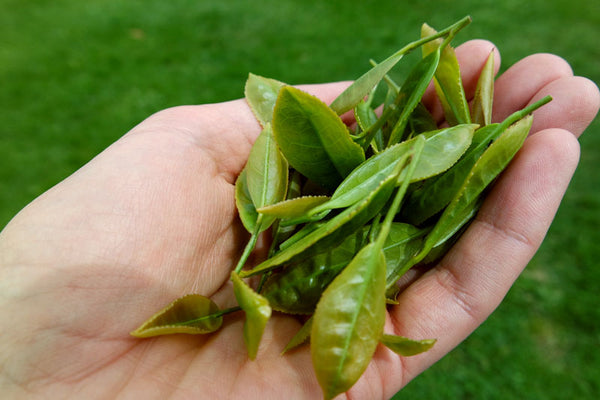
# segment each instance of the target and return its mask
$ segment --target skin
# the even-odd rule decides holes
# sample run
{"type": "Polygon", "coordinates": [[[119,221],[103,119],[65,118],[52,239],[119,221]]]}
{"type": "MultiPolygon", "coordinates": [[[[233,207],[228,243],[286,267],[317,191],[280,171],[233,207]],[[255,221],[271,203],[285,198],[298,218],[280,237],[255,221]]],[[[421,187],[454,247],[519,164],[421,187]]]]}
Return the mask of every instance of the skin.
{"type": "MultiPolygon", "coordinates": [[[[177,107],[160,112],[148,118],[74,174],[32,202],[16,216],[0,234],[0,364],[0,391],[8,398],[141,398],[154,399],[179,398],[314,399],[321,396],[306,346],[283,357],[279,353],[300,326],[296,320],[276,313],[268,323],[256,361],[248,360],[242,337],[243,314],[229,315],[220,333],[203,336],[174,335],[138,341],[128,334],[147,318],[178,296],[194,292],[212,297],[222,308],[234,304],[228,277],[248,237],[238,220],[234,204],[234,182],[260,129],[243,99],[226,103],[177,107]]],[[[567,62],[552,54],[535,54],[520,61],[496,80],[494,121],[499,119],[549,93],[555,100],[536,112],[531,137],[494,187],[473,224],[439,265],[427,271],[414,270],[407,274],[397,306],[389,307],[385,332],[415,338],[439,338],[429,353],[403,358],[380,346],[365,373],[352,389],[338,398],[387,399],[467,337],[497,306],[536,251],[546,233],[577,164],[580,149],[577,138],[597,114],[600,98],[597,87],[589,80],[574,76],[567,62]]],[[[477,75],[491,50],[498,54],[490,42],[472,40],[457,49],[467,95],[472,98],[477,75]]],[[[348,82],[301,87],[330,103],[348,82]]],[[[427,102],[439,121],[444,121],[432,90],[428,91],[427,102]]]]}

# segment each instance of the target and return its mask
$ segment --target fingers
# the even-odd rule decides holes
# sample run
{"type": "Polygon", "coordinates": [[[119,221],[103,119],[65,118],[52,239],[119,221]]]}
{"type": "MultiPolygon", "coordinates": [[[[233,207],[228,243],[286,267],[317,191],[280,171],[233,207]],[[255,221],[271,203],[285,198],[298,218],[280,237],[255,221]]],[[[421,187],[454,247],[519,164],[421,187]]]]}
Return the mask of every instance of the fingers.
{"type": "Polygon", "coordinates": [[[494,110],[493,121],[501,121],[513,112],[526,106],[542,88],[554,81],[560,79],[573,76],[571,68],[567,62],[560,57],[550,54],[534,54],[523,59],[512,66],[496,80],[495,84],[494,103],[494,110]]]}
{"type": "Polygon", "coordinates": [[[549,95],[553,97],[552,101],[536,111],[534,114],[534,120],[531,132],[535,133],[542,130],[555,127],[565,129],[579,137],[592,121],[598,112],[600,105],[600,93],[595,83],[586,78],[575,76],[566,76],[555,80],[547,84],[536,93],[531,100],[531,102],[537,101],[545,96],[549,95]]]}
{"type": "Polygon", "coordinates": [[[565,60],[557,56],[549,54],[536,54],[525,58],[514,65],[498,78],[495,85],[494,108],[494,121],[501,121],[510,114],[543,97],[549,95],[553,97],[553,101],[534,112],[534,121],[531,132],[535,133],[541,130],[551,128],[561,128],[570,131],[577,137],[581,135],[597,114],[600,103],[600,94],[596,85],[588,79],[581,77],[573,76],[571,68],[565,60]]]}
{"type": "Polygon", "coordinates": [[[579,153],[578,142],[570,132],[559,129],[549,129],[529,138],[522,149],[493,188],[476,219],[459,241],[438,266],[427,272],[400,294],[399,304],[390,311],[392,327],[397,334],[417,339],[434,338],[439,340],[431,351],[418,356],[402,359],[406,374],[402,377],[404,384],[453,348],[485,320],[501,301],[514,281],[530,260],[539,246],[552,220],[577,164],[579,153]]]}

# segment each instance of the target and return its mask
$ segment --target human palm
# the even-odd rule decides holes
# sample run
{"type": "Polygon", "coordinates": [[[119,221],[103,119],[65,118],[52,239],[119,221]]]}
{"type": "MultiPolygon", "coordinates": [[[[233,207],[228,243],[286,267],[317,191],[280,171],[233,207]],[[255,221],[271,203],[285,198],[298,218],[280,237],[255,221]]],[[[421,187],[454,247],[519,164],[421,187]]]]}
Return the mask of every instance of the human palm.
{"type": "MultiPolygon", "coordinates": [[[[177,335],[141,340],[129,335],[143,320],[175,298],[188,293],[199,293],[212,298],[223,308],[235,303],[228,278],[248,237],[237,217],[234,202],[234,182],[260,129],[244,100],[212,105],[177,107],[153,115],[63,182],[27,206],[0,234],[0,366],[0,388],[14,397],[41,398],[180,398],[313,399],[321,396],[306,346],[281,357],[280,352],[300,326],[296,318],[275,314],[268,323],[256,361],[249,361],[242,338],[243,314],[228,315],[222,329],[215,334],[193,336],[177,335]]],[[[536,112],[532,136],[496,185],[473,224],[439,265],[427,271],[413,270],[406,276],[398,305],[389,308],[385,332],[416,338],[439,338],[435,347],[427,353],[406,359],[380,348],[364,375],[346,396],[361,399],[387,398],[460,342],[490,314],[537,249],[551,221],[578,160],[578,144],[575,139],[595,117],[600,101],[597,88],[590,81],[574,76],[566,63],[553,55],[536,55],[521,61],[496,81],[495,117],[497,121],[531,101],[550,93],[556,100],[536,112]]],[[[476,76],[493,45],[475,40],[457,48],[467,93],[472,95],[476,76]]],[[[338,83],[303,87],[329,103],[348,83],[338,83]]],[[[439,106],[429,92],[429,107],[442,123],[439,106]]]]}

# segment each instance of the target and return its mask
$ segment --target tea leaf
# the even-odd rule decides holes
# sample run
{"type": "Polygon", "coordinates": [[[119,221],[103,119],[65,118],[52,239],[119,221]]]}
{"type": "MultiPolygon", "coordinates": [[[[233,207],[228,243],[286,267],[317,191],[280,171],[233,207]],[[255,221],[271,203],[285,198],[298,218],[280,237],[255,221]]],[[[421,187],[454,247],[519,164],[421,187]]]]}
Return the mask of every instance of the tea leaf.
{"type": "Polygon", "coordinates": [[[400,336],[384,334],[381,338],[380,342],[394,352],[402,356],[412,356],[427,351],[436,343],[436,339],[414,340],[400,336]]]}
{"type": "Polygon", "coordinates": [[[272,79],[263,77],[250,73],[245,86],[245,97],[251,109],[260,123],[263,127],[272,120],[273,111],[279,91],[285,84],[282,82],[272,79]]]}
{"type": "Polygon", "coordinates": [[[272,274],[263,287],[262,293],[269,301],[274,310],[295,314],[308,314],[313,313],[317,303],[326,287],[352,259],[363,245],[367,229],[363,228],[345,238],[341,244],[324,253],[317,254],[304,260],[287,265],[282,270],[272,274]]]}
{"type": "Polygon", "coordinates": [[[268,271],[285,263],[296,261],[325,251],[341,243],[346,237],[362,227],[381,210],[393,192],[398,176],[405,165],[397,161],[397,167],[378,184],[380,185],[361,201],[343,211],[329,220],[315,223],[318,225],[309,224],[289,239],[293,243],[288,245],[284,242],[280,251],[251,270],[242,272],[241,276],[245,277],[268,271]],[[294,237],[299,234],[299,239],[294,237]]]}
{"type": "Polygon", "coordinates": [[[313,319],[312,315],[302,326],[300,329],[292,338],[288,343],[282,352],[282,354],[286,353],[300,346],[308,341],[310,337],[310,333],[312,328],[312,323],[313,319]]]}
{"type": "Polygon", "coordinates": [[[401,112],[391,132],[388,142],[388,147],[400,141],[403,137],[409,118],[419,103],[425,91],[433,77],[440,61],[440,49],[438,48],[425,57],[415,66],[406,79],[397,97],[396,106],[401,112]]]}
{"type": "Polygon", "coordinates": [[[527,116],[522,120],[508,128],[488,148],[482,155],[473,167],[465,181],[432,230],[427,236],[424,247],[414,261],[418,262],[423,259],[432,248],[440,245],[463,225],[467,221],[473,207],[483,190],[501,173],[521,147],[528,133],[532,123],[532,116],[527,116]]]}
{"type": "MultiPolygon", "coordinates": [[[[263,207],[282,201],[285,197],[287,189],[288,175],[288,163],[281,153],[274,138],[270,124],[268,122],[256,140],[251,150],[245,167],[246,181],[249,194],[253,204],[256,209],[263,207]]],[[[271,224],[263,222],[267,226],[271,224]]]]}
{"type": "Polygon", "coordinates": [[[489,145],[501,132],[501,126],[498,124],[492,124],[475,131],[471,145],[459,161],[444,173],[424,181],[422,186],[412,191],[408,197],[402,212],[402,218],[412,224],[421,224],[444,208],[452,199],[466,178],[474,164],[489,145]]]}
{"type": "Polygon", "coordinates": [[[471,109],[471,114],[473,122],[483,126],[491,124],[494,87],[494,55],[492,51],[489,56],[482,70],[478,80],[474,97],[471,109]]]}
{"type": "Polygon", "coordinates": [[[195,334],[204,334],[213,332],[219,329],[222,324],[222,317],[219,313],[219,308],[210,298],[196,294],[190,294],[177,299],[166,307],[155,314],[130,334],[133,336],[143,338],[162,335],[178,333],[195,334]]]}
{"type": "Polygon", "coordinates": [[[363,248],[350,263],[326,289],[316,308],[311,333],[311,352],[314,369],[326,399],[330,399],[347,390],[356,382],[368,365],[381,337],[385,320],[385,260],[382,249],[372,242],[363,248]]]}
{"type": "Polygon", "coordinates": [[[246,179],[246,169],[244,168],[241,172],[236,180],[235,187],[235,201],[239,216],[242,223],[248,232],[252,232],[255,231],[259,214],[258,213],[250,196],[246,179]]]}
{"type": "MultiPolygon", "coordinates": [[[[462,83],[459,66],[454,49],[447,43],[442,51],[437,71],[435,73],[435,85],[436,91],[443,107],[447,122],[452,126],[458,124],[466,124],[471,123],[469,109],[462,83]]],[[[434,42],[431,42],[423,46],[423,56],[425,57],[432,52],[445,44],[442,40],[438,39],[434,42]]],[[[430,36],[437,31],[426,24],[422,25],[422,36],[430,36]]]]}
{"type": "Polygon", "coordinates": [[[457,32],[471,22],[471,17],[465,17],[456,23],[441,31],[415,41],[408,44],[375,66],[357,79],[331,103],[330,107],[339,115],[354,108],[385,76],[400,60],[404,55],[410,52],[428,42],[447,35],[451,32],[457,32]]]}
{"type": "Polygon", "coordinates": [[[365,156],[361,147],[352,141],[348,129],[339,117],[326,105],[317,98],[291,86],[287,86],[281,89],[274,111],[273,122],[273,129],[278,145],[291,166],[308,178],[326,188],[334,188],[358,165],[365,160],[365,156]]]}
{"type": "Polygon", "coordinates": [[[331,198],[327,196],[305,196],[287,200],[286,200],[263,207],[259,208],[256,212],[278,218],[295,218],[304,215],[309,211],[315,207],[322,204],[331,198]]]}
{"type": "Polygon", "coordinates": [[[409,224],[395,223],[390,231],[384,250],[387,265],[386,286],[388,288],[393,287],[399,278],[398,273],[422,248],[424,239],[431,228],[417,228],[409,224]]]}
{"type": "Polygon", "coordinates": [[[411,137],[429,131],[433,131],[438,129],[437,124],[431,113],[429,111],[422,103],[418,103],[417,106],[410,116],[408,123],[411,129],[411,137]]]}
{"type": "MultiPolygon", "coordinates": [[[[347,207],[359,201],[374,189],[392,170],[402,156],[408,152],[418,139],[414,138],[388,148],[380,153],[369,158],[352,172],[338,187],[329,201],[317,206],[310,211],[308,215],[314,215],[325,210],[347,207]]],[[[469,146],[476,127],[475,125],[460,125],[455,127],[428,133],[423,150],[418,161],[411,181],[414,182],[425,179],[438,174],[450,168],[462,155],[469,146]]]]}
{"type": "Polygon", "coordinates": [[[239,277],[237,273],[231,272],[231,278],[235,296],[239,305],[245,312],[246,316],[246,320],[244,324],[244,339],[248,352],[249,359],[255,359],[265,327],[271,315],[271,308],[267,300],[262,296],[253,290],[239,277]]]}
{"type": "MultiPolygon", "coordinates": [[[[326,252],[318,254],[301,261],[287,265],[281,270],[271,275],[263,287],[262,293],[268,300],[273,309],[287,313],[296,314],[309,314],[313,312],[324,290],[339,273],[352,259],[362,246],[366,239],[370,226],[366,226],[354,234],[349,236],[338,246],[326,252]]],[[[393,223],[383,248],[389,275],[397,266],[401,266],[418,252],[422,245],[422,241],[428,230],[401,223],[393,223]]]]}

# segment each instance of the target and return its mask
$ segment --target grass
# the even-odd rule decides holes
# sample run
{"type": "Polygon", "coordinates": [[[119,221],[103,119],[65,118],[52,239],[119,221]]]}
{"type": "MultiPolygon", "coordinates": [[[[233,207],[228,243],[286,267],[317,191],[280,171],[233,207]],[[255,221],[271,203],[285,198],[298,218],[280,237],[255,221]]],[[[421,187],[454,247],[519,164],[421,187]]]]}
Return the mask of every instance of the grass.
{"type": "MultiPolygon", "coordinates": [[[[586,0],[478,1],[420,1],[409,5],[401,2],[345,1],[189,1],[170,2],[151,0],[126,2],[58,0],[50,2],[1,1],[0,33],[0,227],[30,201],[77,169],[151,113],[173,105],[218,102],[240,97],[248,71],[292,83],[321,82],[354,78],[365,70],[369,57],[379,60],[417,36],[420,24],[425,21],[438,28],[470,14],[474,21],[458,38],[459,42],[478,37],[490,39],[502,50],[504,68],[532,52],[552,52],[565,57],[576,73],[600,83],[600,49],[596,43],[600,32],[600,3],[586,0]]],[[[469,339],[406,387],[394,398],[527,399],[593,399],[600,389],[600,353],[596,350],[600,339],[600,310],[596,293],[600,278],[597,266],[600,217],[600,178],[595,169],[600,157],[600,124],[597,119],[581,140],[583,148],[580,165],[547,238],[539,252],[497,311],[469,339]]]]}

